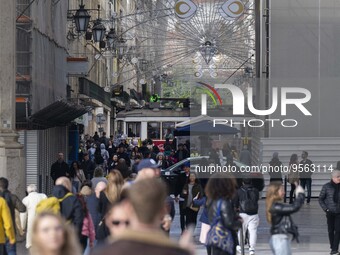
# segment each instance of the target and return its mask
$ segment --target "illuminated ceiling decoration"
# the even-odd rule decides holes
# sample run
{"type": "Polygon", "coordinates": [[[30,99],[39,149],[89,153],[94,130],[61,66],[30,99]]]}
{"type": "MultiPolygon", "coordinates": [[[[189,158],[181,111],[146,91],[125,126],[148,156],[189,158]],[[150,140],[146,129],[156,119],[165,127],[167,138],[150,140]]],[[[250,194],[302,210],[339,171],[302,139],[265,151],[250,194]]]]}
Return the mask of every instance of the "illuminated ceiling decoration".
{"type": "Polygon", "coordinates": [[[248,67],[255,71],[255,60],[254,56],[255,42],[255,13],[254,0],[133,0],[134,8],[125,11],[123,17],[117,14],[116,21],[124,29],[118,34],[126,39],[128,47],[127,54],[132,56],[123,58],[130,61],[129,65],[117,75],[122,82],[129,82],[131,78],[129,72],[137,69],[136,74],[149,82],[158,80],[163,81],[162,74],[167,73],[166,81],[177,80],[204,79],[210,83],[222,81],[231,75],[236,78],[244,75],[244,68],[248,67]]]}
{"type": "Polygon", "coordinates": [[[234,20],[237,18],[238,18],[243,15],[244,10],[244,6],[242,2],[239,0],[228,0],[223,4],[219,10],[220,15],[227,20],[234,20]]]}
{"type": "Polygon", "coordinates": [[[182,21],[185,21],[183,22],[190,20],[195,14],[197,10],[197,5],[193,2],[190,0],[180,0],[176,2],[174,10],[175,12],[176,17],[182,21]]]}

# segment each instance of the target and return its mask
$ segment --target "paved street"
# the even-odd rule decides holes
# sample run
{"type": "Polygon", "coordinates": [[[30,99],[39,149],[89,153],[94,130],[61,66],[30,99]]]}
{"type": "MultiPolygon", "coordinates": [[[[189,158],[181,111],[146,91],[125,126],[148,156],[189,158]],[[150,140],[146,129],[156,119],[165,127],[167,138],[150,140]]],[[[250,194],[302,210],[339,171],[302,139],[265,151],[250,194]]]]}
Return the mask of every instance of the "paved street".
{"type": "MultiPolygon", "coordinates": [[[[328,244],[327,229],[325,218],[323,213],[318,204],[317,200],[313,200],[310,205],[305,205],[294,217],[295,223],[299,226],[300,238],[300,243],[293,242],[293,254],[300,255],[304,255],[308,254],[313,255],[324,255],[329,254],[328,244]]],[[[262,255],[267,255],[272,254],[268,245],[269,237],[269,226],[265,219],[265,200],[260,200],[260,226],[258,230],[258,241],[257,254],[262,255]]],[[[179,215],[177,214],[175,218],[171,233],[171,238],[178,239],[180,235],[180,230],[179,215]]],[[[206,254],[205,247],[198,242],[200,230],[200,222],[195,231],[195,241],[197,244],[197,255],[202,255],[206,254]]],[[[18,255],[24,255],[28,254],[21,243],[18,248],[18,255]]],[[[176,208],[176,212],[178,212],[178,208],[176,208]]]]}
{"type": "MultiPolygon", "coordinates": [[[[315,255],[324,255],[329,254],[329,250],[326,221],[324,215],[324,214],[320,208],[317,200],[313,200],[310,205],[306,205],[293,217],[299,228],[300,238],[300,243],[293,242],[293,254],[302,255],[308,254],[315,255]]],[[[265,216],[265,200],[260,200],[260,225],[258,231],[258,245],[256,254],[263,255],[272,254],[268,243],[269,241],[269,226],[266,221],[265,216]]],[[[200,229],[200,223],[195,232],[195,240],[197,244],[197,254],[200,255],[206,254],[204,246],[199,244],[198,240],[200,229]]],[[[176,214],[174,225],[171,233],[171,237],[178,238],[180,234],[179,218],[176,214]]],[[[248,254],[247,249],[245,254],[248,254]]]]}

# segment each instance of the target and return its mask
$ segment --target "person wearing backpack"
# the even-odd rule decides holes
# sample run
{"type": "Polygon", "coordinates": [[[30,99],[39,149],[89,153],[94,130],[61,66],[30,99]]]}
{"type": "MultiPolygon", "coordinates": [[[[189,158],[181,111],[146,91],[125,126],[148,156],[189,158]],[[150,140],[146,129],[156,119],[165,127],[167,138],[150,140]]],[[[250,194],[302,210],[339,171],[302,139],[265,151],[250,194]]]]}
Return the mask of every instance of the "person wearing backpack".
{"type": "MultiPolygon", "coordinates": [[[[245,178],[243,180],[243,184],[237,191],[234,202],[236,207],[239,212],[239,216],[243,219],[242,229],[238,232],[238,236],[240,245],[244,245],[241,240],[245,240],[246,239],[240,236],[245,234],[247,230],[249,234],[249,255],[255,255],[255,250],[257,238],[257,230],[259,223],[258,207],[259,196],[259,192],[252,184],[251,179],[245,178]]],[[[241,246],[237,246],[237,251],[241,253],[241,246]]]]}
{"type": "Polygon", "coordinates": [[[66,177],[61,177],[56,180],[56,185],[53,190],[52,195],[57,198],[60,202],[60,212],[62,216],[67,220],[65,221],[71,222],[75,227],[79,237],[79,240],[81,240],[84,215],[82,207],[80,202],[76,196],[71,193],[72,187],[71,181],[66,177]]]}

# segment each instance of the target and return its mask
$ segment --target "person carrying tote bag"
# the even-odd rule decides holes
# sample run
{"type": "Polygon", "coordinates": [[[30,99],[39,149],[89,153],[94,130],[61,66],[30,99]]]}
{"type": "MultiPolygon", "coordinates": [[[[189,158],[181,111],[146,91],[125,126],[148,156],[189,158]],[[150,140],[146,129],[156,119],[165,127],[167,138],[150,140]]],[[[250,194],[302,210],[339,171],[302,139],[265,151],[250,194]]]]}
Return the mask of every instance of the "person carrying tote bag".
{"type": "Polygon", "coordinates": [[[206,193],[208,200],[208,211],[209,221],[211,228],[208,233],[206,240],[206,243],[208,254],[217,255],[236,255],[236,247],[238,243],[237,231],[242,225],[242,221],[235,211],[232,200],[236,191],[236,181],[234,177],[223,173],[216,173],[209,180],[206,187],[206,193]]]}

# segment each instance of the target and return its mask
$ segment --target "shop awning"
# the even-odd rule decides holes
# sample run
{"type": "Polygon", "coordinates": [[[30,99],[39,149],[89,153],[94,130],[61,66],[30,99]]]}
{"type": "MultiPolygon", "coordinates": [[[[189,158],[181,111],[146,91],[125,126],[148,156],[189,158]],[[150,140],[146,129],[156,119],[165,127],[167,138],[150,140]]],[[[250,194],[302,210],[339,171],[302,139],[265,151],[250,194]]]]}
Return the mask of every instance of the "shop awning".
{"type": "Polygon", "coordinates": [[[32,115],[29,119],[32,124],[40,126],[44,128],[48,128],[58,126],[64,126],[68,124],[77,118],[83,115],[89,111],[89,107],[85,107],[81,105],[76,104],[64,101],[57,101],[40,110],[32,115]]]}

